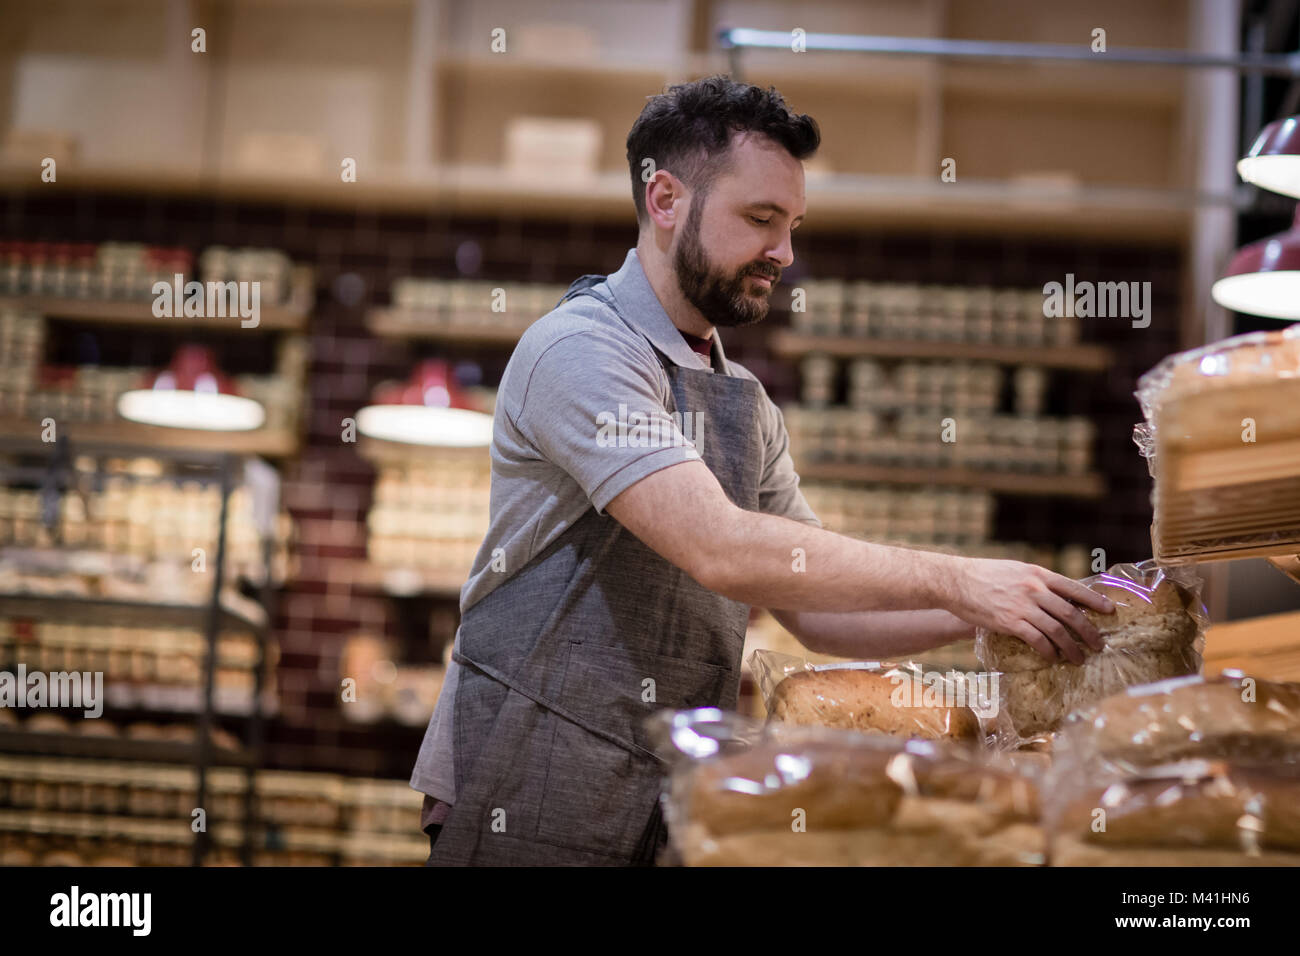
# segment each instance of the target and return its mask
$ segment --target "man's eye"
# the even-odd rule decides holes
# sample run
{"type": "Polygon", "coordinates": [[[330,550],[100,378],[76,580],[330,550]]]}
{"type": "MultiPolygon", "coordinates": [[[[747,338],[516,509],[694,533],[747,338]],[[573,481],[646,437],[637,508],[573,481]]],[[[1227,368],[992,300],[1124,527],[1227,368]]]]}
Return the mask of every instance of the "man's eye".
{"type": "Polygon", "coordinates": [[[750,216],[749,218],[756,223],[761,224],[767,224],[771,219],[761,219],[754,216],[750,216]]]}

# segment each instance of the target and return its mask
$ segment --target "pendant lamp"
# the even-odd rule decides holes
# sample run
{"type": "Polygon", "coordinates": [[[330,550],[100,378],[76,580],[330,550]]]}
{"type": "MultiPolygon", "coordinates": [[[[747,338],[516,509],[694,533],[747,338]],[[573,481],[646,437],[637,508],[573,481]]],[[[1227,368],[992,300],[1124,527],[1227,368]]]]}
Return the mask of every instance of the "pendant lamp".
{"type": "Polygon", "coordinates": [[[1263,129],[1248,154],[1236,165],[1242,180],[1267,190],[1300,199],[1300,115],[1272,122],[1263,129]]]}
{"type": "Polygon", "coordinates": [[[1300,205],[1294,223],[1289,230],[1245,246],[1234,255],[1224,276],[1212,286],[1212,296],[1219,305],[1237,312],[1288,320],[1300,320],[1300,205]]]}
{"type": "MultiPolygon", "coordinates": [[[[1232,311],[1286,320],[1300,320],[1300,209],[1298,205],[1296,219],[1289,230],[1245,246],[1234,255],[1224,276],[1213,285],[1211,293],[1216,303],[1232,311]]],[[[1260,133],[1248,154],[1237,166],[1242,179],[1264,189],[1293,197],[1300,197],[1300,115],[1269,123],[1260,133]]]]}
{"type": "Polygon", "coordinates": [[[149,425],[215,431],[246,431],[260,428],[265,421],[265,410],[257,401],[240,396],[232,381],[219,369],[210,349],[188,343],[178,348],[168,368],[150,375],[141,388],[125,392],[118,398],[117,409],[122,418],[149,425]]]}
{"type": "Polygon", "coordinates": [[[356,416],[358,430],[368,437],[411,444],[446,447],[476,447],[489,445],[492,437],[492,417],[475,409],[457,384],[447,363],[441,360],[431,359],[418,364],[406,383],[381,385],[372,392],[372,404],[361,409],[356,416]]]}

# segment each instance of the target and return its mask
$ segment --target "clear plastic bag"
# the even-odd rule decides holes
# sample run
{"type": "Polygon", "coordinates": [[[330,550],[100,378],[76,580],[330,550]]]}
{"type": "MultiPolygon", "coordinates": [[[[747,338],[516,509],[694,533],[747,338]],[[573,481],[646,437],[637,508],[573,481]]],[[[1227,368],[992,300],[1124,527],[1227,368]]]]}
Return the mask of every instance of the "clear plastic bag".
{"type": "Polygon", "coordinates": [[[1045,794],[1045,822],[1051,837],[1051,861],[1053,866],[1300,866],[1300,764],[1270,766],[1199,759],[1152,766],[1111,779],[1099,779],[1082,773],[1056,774],[1045,794]]]}
{"type": "Polygon", "coordinates": [[[1061,728],[1058,751],[1064,761],[1077,763],[1093,779],[1136,772],[1151,765],[1197,758],[1263,764],[1300,763],[1300,684],[1257,679],[1235,670],[1208,677],[1192,676],[1133,687],[1070,715],[1061,728]]]}
{"type": "Polygon", "coordinates": [[[829,727],[929,739],[950,739],[982,744],[987,727],[990,733],[998,704],[996,678],[992,675],[931,668],[920,662],[853,661],[814,665],[801,658],[766,650],[755,650],[748,661],[765,704],[769,720],[801,725],[829,727]]]}
{"type": "Polygon", "coordinates": [[[1039,821],[1038,774],[1015,767],[1005,756],[949,743],[833,729],[761,722],[709,707],[692,711],[660,712],[647,719],[650,740],[670,767],[662,802],[673,850],[686,865],[1042,865],[1045,860],[1045,835],[1039,821]]]}
{"type": "Polygon", "coordinates": [[[1201,555],[1220,556],[1300,542],[1300,502],[1294,456],[1285,443],[1300,438],[1300,324],[1278,331],[1249,333],[1169,356],[1139,378],[1136,395],[1145,420],[1134,427],[1133,438],[1155,481],[1152,497],[1154,511],[1153,542],[1157,556],[1167,562],[1192,560],[1201,555]]]}
{"type": "Polygon", "coordinates": [[[1022,746],[1056,730],[1069,713],[1132,686],[1200,672],[1208,615],[1200,598],[1202,583],[1194,571],[1187,568],[1167,569],[1149,560],[1136,564],[1120,564],[1080,582],[1110,597],[1118,608],[1114,615],[1082,611],[1102,633],[1106,643],[1100,652],[1079,644],[1085,658],[1082,664],[1049,661],[1018,637],[977,629],[975,653],[986,670],[999,672],[999,703],[993,729],[995,745],[1008,749],[1022,746]]]}

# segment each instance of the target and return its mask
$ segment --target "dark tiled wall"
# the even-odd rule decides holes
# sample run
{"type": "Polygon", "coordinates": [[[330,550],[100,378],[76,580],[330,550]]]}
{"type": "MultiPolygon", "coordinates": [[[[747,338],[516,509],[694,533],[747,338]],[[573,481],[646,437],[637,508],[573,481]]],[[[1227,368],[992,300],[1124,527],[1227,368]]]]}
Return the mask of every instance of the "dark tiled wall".
{"type": "MultiPolygon", "coordinates": [[[[340,422],[366,403],[371,388],[382,379],[402,377],[431,346],[377,341],[363,327],[366,306],[387,303],[391,280],[408,275],[451,278],[462,274],[487,279],[565,283],[582,274],[617,270],[635,239],[634,227],[591,223],[461,219],[440,215],[357,212],[184,198],[107,196],[72,192],[60,186],[58,191],[7,198],[0,227],[5,238],[35,240],[132,241],[200,249],[213,244],[275,247],[317,268],[318,304],[310,329],[312,352],[303,453],[284,468],[284,499],[298,526],[298,576],[280,597],[276,628],[281,649],[281,715],[269,731],[273,765],[406,777],[423,730],[387,725],[368,730],[343,723],[338,712],[339,655],[346,636],[360,630],[404,637],[411,659],[432,659],[436,652],[421,636],[424,616],[436,615],[434,631],[449,635],[455,626],[455,602],[401,602],[383,596],[355,577],[355,564],[366,556],[365,521],[374,469],[340,439],[340,422]]],[[[1149,329],[1133,330],[1121,319],[1085,323],[1084,337],[1115,346],[1119,362],[1108,375],[1055,377],[1052,412],[1093,416],[1100,429],[1098,460],[1112,490],[1104,501],[1014,500],[999,508],[998,538],[1103,546],[1113,561],[1148,556],[1149,478],[1128,434],[1139,413],[1131,394],[1136,376],[1175,348],[1181,261],[1178,249],[1021,239],[863,234],[799,236],[796,263],[785,275],[788,285],[810,275],[949,284],[1039,286],[1073,272],[1079,279],[1152,281],[1156,314],[1149,329]]],[[[769,359],[763,344],[768,331],[785,318],[776,315],[765,325],[725,333],[728,353],[758,374],[778,402],[797,398],[799,377],[791,362],[769,359]]],[[[249,337],[211,338],[228,370],[265,362],[265,356],[249,356],[249,337]]],[[[478,360],[490,385],[496,381],[508,355],[498,350],[469,350],[456,356],[478,360]]]]}

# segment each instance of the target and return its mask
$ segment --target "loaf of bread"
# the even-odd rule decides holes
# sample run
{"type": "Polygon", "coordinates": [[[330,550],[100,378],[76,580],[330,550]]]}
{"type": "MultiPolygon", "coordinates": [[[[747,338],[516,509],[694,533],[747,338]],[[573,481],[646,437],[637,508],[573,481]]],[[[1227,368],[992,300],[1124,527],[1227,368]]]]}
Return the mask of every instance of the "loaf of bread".
{"type": "Polygon", "coordinates": [[[1053,837],[1050,846],[1050,865],[1056,867],[1162,867],[1175,868],[1200,867],[1300,867],[1300,853],[1261,850],[1258,854],[1245,854],[1240,849],[1200,848],[1140,847],[1131,848],[1103,845],[1087,842],[1069,834],[1053,837]]]}
{"type": "Polygon", "coordinates": [[[1134,851],[1140,848],[1205,848],[1232,851],[1243,857],[1266,851],[1300,853],[1300,768],[1293,766],[1240,765],[1224,761],[1191,760],[1150,768],[1105,786],[1084,786],[1061,795],[1066,800],[1059,815],[1051,813],[1051,832],[1086,844],[1134,851]]]}
{"type": "Polygon", "coordinates": [[[1191,757],[1222,758],[1263,763],[1300,762],[1300,684],[1255,679],[1234,672],[1207,678],[1194,676],[1127,689],[1071,716],[1062,727],[1076,758],[1094,765],[1130,770],[1191,757]]]}
{"type": "Polygon", "coordinates": [[[1132,686],[1199,672],[1198,623],[1192,612],[1195,596],[1157,569],[1136,573],[1118,566],[1086,582],[1091,588],[1109,597],[1117,607],[1114,614],[1104,614],[1084,607],[1083,613],[1102,634],[1106,646],[1097,652],[1078,642],[1085,659],[1082,664],[1048,660],[1018,637],[1001,633],[981,633],[975,647],[985,668],[1001,672],[998,724],[1008,737],[1023,738],[1057,729],[1067,714],[1132,686]]]}
{"type": "Polygon", "coordinates": [[[686,864],[692,866],[848,866],[860,867],[965,866],[1041,866],[1046,862],[1047,842],[1043,827],[1032,823],[1012,823],[981,836],[961,834],[955,839],[932,832],[902,832],[892,829],[864,829],[819,833],[770,830],[736,834],[714,839],[694,839],[686,864]]]}
{"type": "Polygon", "coordinates": [[[1121,652],[1089,653],[1082,666],[1065,662],[1039,669],[1003,673],[1000,677],[1000,717],[1011,725],[1018,736],[1023,737],[1057,730],[1070,712],[1133,686],[1187,674],[1196,668],[1197,664],[1189,649],[1177,654],[1157,653],[1126,654],[1121,652]]]}
{"type": "Polygon", "coordinates": [[[980,725],[973,711],[965,706],[924,705],[920,691],[904,695],[897,693],[903,680],[913,681],[915,675],[890,664],[877,668],[834,667],[796,671],[777,683],[769,703],[770,718],[788,723],[877,732],[904,737],[975,739],[980,736],[980,725]]]}
{"type": "Polygon", "coordinates": [[[706,760],[672,780],[670,824],[678,851],[686,865],[1043,865],[1046,845],[1035,777],[966,752],[925,742],[840,734],[837,739],[767,738],[745,752],[706,760]]]}

